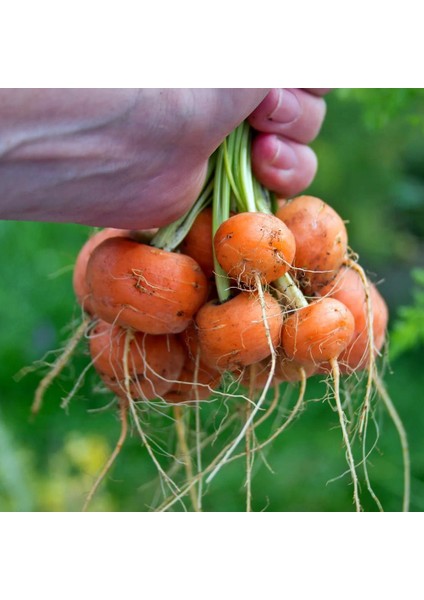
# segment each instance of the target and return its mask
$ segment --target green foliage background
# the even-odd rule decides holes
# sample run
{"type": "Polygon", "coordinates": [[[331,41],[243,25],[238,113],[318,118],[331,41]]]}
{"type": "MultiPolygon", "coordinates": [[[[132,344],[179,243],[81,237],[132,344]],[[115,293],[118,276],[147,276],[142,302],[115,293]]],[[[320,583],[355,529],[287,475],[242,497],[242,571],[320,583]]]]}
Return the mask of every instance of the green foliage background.
{"type": "MultiPolygon", "coordinates": [[[[33,423],[29,417],[34,390],[45,370],[42,366],[20,378],[16,376],[23,368],[43,359],[51,361],[74,329],[81,316],[74,302],[71,282],[73,261],[91,229],[74,225],[0,222],[1,276],[0,301],[0,509],[4,511],[79,511],[92,481],[117,439],[119,426],[114,410],[92,411],[105,406],[110,398],[92,391],[98,384],[90,371],[66,412],[59,406],[88,361],[82,349],[48,393],[41,413],[33,423]]],[[[424,510],[424,429],[422,352],[424,339],[424,249],[424,91],[419,89],[346,89],[329,94],[327,119],[314,147],[319,159],[319,172],[309,192],[325,199],[348,221],[350,243],[387,300],[391,311],[389,357],[385,378],[387,386],[407,429],[412,459],[412,511],[424,510]]],[[[325,386],[317,380],[309,387],[307,408],[302,415],[274,444],[265,457],[272,471],[257,460],[253,481],[253,510],[284,511],[349,511],[353,509],[349,476],[339,477],[347,470],[336,416],[324,400],[325,386]]],[[[128,441],[113,470],[92,505],[92,510],[147,511],[155,495],[155,468],[134,434],[128,441]]],[[[402,492],[402,461],[398,436],[384,411],[377,412],[380,438],[370,460],[370,474],[376,493],[387,511],[400,511],[402,492]]],[[[236,462],[223,469],[204,498],[205,511],[236,511],[245,510],[244,469],[242,462],[236,462]]],[[[365,509],[377,510],[375,504],[364,494],[365,509]]],[[[173,439],[172,427],[166,424],[164,433],[173,439]]]]}

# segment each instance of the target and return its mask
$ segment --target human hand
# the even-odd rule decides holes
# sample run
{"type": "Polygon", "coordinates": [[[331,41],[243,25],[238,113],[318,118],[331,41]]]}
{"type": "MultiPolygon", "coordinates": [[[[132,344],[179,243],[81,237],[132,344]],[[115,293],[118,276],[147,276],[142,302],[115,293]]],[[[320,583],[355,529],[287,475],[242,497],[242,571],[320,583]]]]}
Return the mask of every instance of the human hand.
{"type": "Polygon", "coordinates": [[[300,193],[313,180],[317,164],[315,155],[307,144],[317,135],[325,114],[325,103],[321,96],[328,90],[291,89],[217,89],[5,90],[0,92],[0,179],[0,218],[66,222],[122,228],[147,228],[161,226],[180,216],[196,199],[204,179],[208,158],[229,132],[247,117],[256,133],[252,148],[252,163],[255,174],[264,185],[284,197],[300,193]]]}

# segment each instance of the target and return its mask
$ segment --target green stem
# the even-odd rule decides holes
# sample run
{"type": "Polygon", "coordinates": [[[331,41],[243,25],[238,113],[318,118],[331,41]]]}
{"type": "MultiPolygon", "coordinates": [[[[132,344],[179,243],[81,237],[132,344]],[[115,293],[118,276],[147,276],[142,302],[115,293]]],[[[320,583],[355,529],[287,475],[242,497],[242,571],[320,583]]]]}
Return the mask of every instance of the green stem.
{"type": "Polygon", "coordinates": [[[248,213],[249,212],[257,212],[251,167],[251,155],[250,132],[250,126],[245,122],[239,127],[242,127],[242,140],[240,150],[240,162],[241,170],[240,168],[241,184],[248,213]]]}
{"type": "Polygon", "coordinates": [[[308,306],[308,303],[305,297],[294,281],[288,272],[273,282],[272,285],[281,295],[280,299],[280,303],[284,304],[289,309],[299,309],[308,306]]]}
{"type": "Polygon", "coordinates": [[[231,187],[231,191],[235,198],[236,204],[239,205],[242,201],[233,171],[234,164],[233,163],[234,152],[235,144],[236,140],[234,135],[229,135],[227,139],[223,143],[224,156],[225,172],[228,178],[231,187]]]}
{"type": "MultiPolygon", "coordinates": [[[[251,131],[248,123],[243,121],[227,138],[218,149],[213,192],[213,236],[223,221],[229,218],[231,197],[234,199],[236,212],[260,212],[272,214],[276,204],[275,195],[270,194],[256,179],[253,175],[251,165],[251,131]]],[[[282,303],[289,309],[297,309],[305,307],[308,303],[303,294],[290,275],[287,273],[272,284],[280,294],[282,303]]],[[[230,297],[229,284],[230,280],[217,261],[214,253],[216,284],[220,301],[223,302],[230,297]]]]}
{"type": "MultiPolygon", "coordinates": [[[[230,185],[228,177],[225,172],[224,165],[226,147],[224,143],[219,147],[215,172],[213,196],[212,238],[221,224],[229,218],[230,210],[230,185]]],[[[228,276],[222,268],[217,260],[214,249],[213,248],[215,279],[217,291],[220,302],[225,302],[230,296],[230,280],[228,276]]]]}
{"type": "Polygon", "coordinates": [[[212,194],[214,185],[214,181],[211,175],[215,165],[215,157],[213,163],[213,167],[208,163],[208,173],[206,182],[200,195],[192,207],[181,217],[172,223],[159,229],[150,242],[150,245],[169,251],[175,250],[181,243],[187,235],[199,213],[207,207],[212,202],[212,194]]]}

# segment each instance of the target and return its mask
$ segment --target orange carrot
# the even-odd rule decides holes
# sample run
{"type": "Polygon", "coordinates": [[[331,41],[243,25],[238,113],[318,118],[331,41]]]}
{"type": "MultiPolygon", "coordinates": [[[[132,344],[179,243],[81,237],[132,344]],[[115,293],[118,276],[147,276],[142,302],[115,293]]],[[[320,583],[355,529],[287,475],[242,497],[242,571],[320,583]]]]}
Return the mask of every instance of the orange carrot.
{"type": "Polygon", "coordinates": [[[244,212],[232,216],[223,222],[217,230],[214,237],[214,245],[216,257],[220,265],[228,275],[250,286],[255,284],[256,276],[259,276],[261,283],[273,282],[289,270],[295,254],[295,243],[294,236],[281,220],[273,215],[257,212],[244,212]]]}
{"type": "Polygon", "coordinates": [[[88,314],[94,314],[90,302],[90,293],[86,278],[87,263],[94,249],[105,240],[114,237],[130,237],[130,231],[121,229],[107,228],[97,232],[89,238],[82,247],[77,257],[74,268],[73,275],[73,288],[77,301],[88,314]]]}
{"type": "Polygon", "coordinates": [[[129,327],[151,334],[177,333],[184,330],[207,297],[208,287],[206,278],[196,261],[186,255],[169,252],[130,240],[118,238],[114,238],[105,241],[94,250],[87,265],[87,279],[91,295],[92,306],[96,314],[107,322],[129,327]]]}
{"type": "MultiPolygon", "coordinates": [[[[242,292],[220,305],[215,301],[208,302],[198,312],[195,320],[198,331],[202,360],[207,364],[222,371],[239,369],[243,367],[257,362],[270,355],[270,349],[265,327],[262,309],[258,292],[242,292]]],[[[282,321],[282,316],[279,304],[269,293],[264,292],[264,307],[272,343],[276,347],[279,343],[282,321]]]]}
{"type": "MultiPolygon", "coordinates": [[[[321,290],[321,296],[329,296],[340,301],[350,310],[354,317],[355,323],[353,338],[345,350],[339,355],[340,368],[342,372],[349,372],[366,369],[369,361],[369,346],[366,292],[363,281],[357,271],[347,267],[342,267],[335,280],[321,290]]],[[[369,288],[371,300],[373,319],[373,329],[374,355],[378,354],[384,344],[388,319],[388,310],[385,302],[375,285],[369,282],[369,288]]]]}
{"type": "Polygon", "coordinates": [[[214,271],[213,244],[212,235],[212,209],[209,206],[199,213],[189,231],[180,246],[181,252],[195,259],[202,269],[208,279],[212,278],[214,271]]]}
{"type": "Polygon", "coordinates": [[[335,277],[346,256],[347,248],[347,234],[344,222],[335,210],[319,198],[304,195],[281,203],[275,215],[287,225],[294,235],[296,246],[296,252],[294,260],[294,274],[305,294],[311,295],[319,290],[335,277]]]}
{"type": "Polygon", "coordinates": [[[354,317],[345,305],[337,300],[326,297],[296,311],[288,317],[283,326],[282,335],[282,348],[288,359],[294,359],[302,365],[312,363],[316,365],[322,362],[336,358],[345,350],[352,338],[354,330],[354,317]]]}
{"type": "Polygon", "coordinates": [[[111,325],[99,319],[90,333],[90,352],[94,366],[106,384],[120,397],[126,398],[125,377],[127,373],[130,379],[131,398],[151,400],[157,397],[161,397],[174,385],[174,381],[178,379],[182,370],[186,355],[183,346],[176,335],[151,335],[138,332],[132,332],[115,325],[111,325]],[[127,335],[131,336],[129,344],[125,344],[127,335]]]}

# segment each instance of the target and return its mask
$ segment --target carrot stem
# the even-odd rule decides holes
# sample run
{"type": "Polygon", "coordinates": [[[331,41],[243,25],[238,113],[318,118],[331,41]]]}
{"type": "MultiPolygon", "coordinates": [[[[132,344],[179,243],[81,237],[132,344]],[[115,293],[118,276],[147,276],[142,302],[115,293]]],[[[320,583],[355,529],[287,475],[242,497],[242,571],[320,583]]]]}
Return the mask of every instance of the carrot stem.
{"type": "Polygon", "coordinates": [[[172,223],[159,229],[159,230],[150,241],[150,245],[168,251],[173,251],[180,245],[190,230],[195,220],[201,211],[205,209],[210,203],[212,199],[212,194],[214,183],[211,179],[204,187],[203,191],[193,206],[181,217],[172,223]]]}
{"type": "MultiPolygon", "coordinates": [[[[230,212],[230,184],[224,168],[224,162],[225,146],[222,144],[218,150],[218,154],[215,173],[213,196],[212,225],[212,235],[214,236],[221,223],[228,219],[230,212]]],[[[220,302],[225,302],[230,296],[230,280],[228,276],[222,268],[216,257],[215,251],[213,248],[215,279],[218,296],[220,302]]]]}
{"type": "Polygon", "coordinates": [[[248,213],[249,212],[257,212],[251,168],[250,137],[250,130],[249,125],[244,121],[240,126],[242,133],[242,140],[240,150],[240,166],[241,184],[248,213]]]}
{"type": "Polygon", "coordinates": [[[281,277],[274,281],[272,285],[283,297],[279,299],[285,304],[288,309],[296,310],[308,306],[308,302],[302,292],[297,286],[289,273],[287,272],[281,277]]]}

